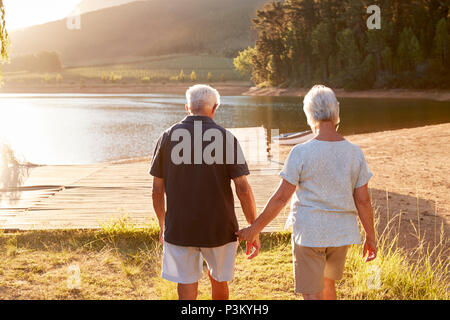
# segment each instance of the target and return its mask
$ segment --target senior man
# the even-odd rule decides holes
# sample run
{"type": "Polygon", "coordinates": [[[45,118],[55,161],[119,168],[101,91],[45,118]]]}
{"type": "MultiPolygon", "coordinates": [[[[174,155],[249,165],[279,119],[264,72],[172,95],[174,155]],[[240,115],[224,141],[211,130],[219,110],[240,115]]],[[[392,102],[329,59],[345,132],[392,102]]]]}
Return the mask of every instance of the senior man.
{"type": "MultiPolygon", "coordinates": [[[[234,201],[231,183],[232,179],[247,222],[252,223],[256,218],[256,206],[252,190],[246,178],[249,171],[238,142],[232,134],[214,122],[213,118],[220,103],[220,94],[208,85],[195,85],[187,90],[186,95],[187,103],[185,107],[188,115],[180,122],[165,131],[158,140],[152,161],[150,173],[154,178],[152,193],[153,205],[158,219],[161,232],[160,240],[163,245],[162,278],[178,283],[178,295],[180,300],[193,300],[197,298],[198,288],[198,281],[202,276],[203,260],[206,260],[212,291],[212,300],[225,300],[229,298],[228,281],[233,279],[236,252],[238,244],[235,232],[239,229],[234,209],[234,201]],[[165,195],[167,202],[167,211],[165,205],[165,195]]],[[[251,259],[258,254],[260,246],[258,237],[247,244],[247,253],[251,259]]]]}

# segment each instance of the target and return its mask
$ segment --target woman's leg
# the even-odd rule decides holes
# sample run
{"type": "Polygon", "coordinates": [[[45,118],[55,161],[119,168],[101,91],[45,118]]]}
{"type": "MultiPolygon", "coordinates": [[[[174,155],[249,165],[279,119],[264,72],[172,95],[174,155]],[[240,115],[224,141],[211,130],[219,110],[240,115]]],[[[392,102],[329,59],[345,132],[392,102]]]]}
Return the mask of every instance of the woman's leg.
{"type": "Polygon", "coordinates": [[[324,287],[323,291],[315,294],[302,294],[304,300],[336,300],[336,294],[335,281],[324,277],[324,287]]]}
{"type": "Polygon", "coordinates": [[[325,286],[322,292],[323,300],[335,300],[337,299],[336,295],[335,280],[329,279],[325,277],[324,278],[324,284],[325,286]]]}
{"type": "Polygon", "coordinates": [[[320,293],[312,294],[302,294],[304,300],[323,300],[323,292],[318,292],[320,293]]]}

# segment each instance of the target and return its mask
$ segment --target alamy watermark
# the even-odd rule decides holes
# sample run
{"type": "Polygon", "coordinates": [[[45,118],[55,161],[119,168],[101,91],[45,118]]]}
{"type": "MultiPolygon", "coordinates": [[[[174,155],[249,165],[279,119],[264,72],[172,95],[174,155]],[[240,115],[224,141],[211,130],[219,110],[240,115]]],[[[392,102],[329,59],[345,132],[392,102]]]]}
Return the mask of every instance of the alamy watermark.
{"type": "Polygon", "coordinates": [[[375,265],[368,266],[368,270],[369,276],[366,281],[367,288],[373,290],[379,290],[381,287],[381,270],[379,266],[375,265]]]}
{"type": "Polygon", "coordinates": [[[77,7],[67,16],[66,23],[66,27],[70,30],[80,30],[81,28],[81,12],[79,8],[77,7]]]}
{"type": "MultiPolygon", "coordinates": [[[[226,130],[226,132],[218,128],[210,128],[204,131],[202,121],[194,121],[194,128],[193,132],[183,128],[177,128],[172,131],[170,135],[170,140],[174,144],[170,152],[171,162],[175,165],[194,165],[205,164],[207,165],[220,164],[232,165],[255,164],[265,163],[265,169],[273,168],[278,170],[282,164],[279,162],[279,147],[276,141],[271,144],[271,154],[269,154],[266,134],[264,130],[248,131],[248,136],[241,133],[239,142],[230,131],[226,130]]],[[[271,129],[271,136],[278,135],[279,129],[271,129]]],[[[270,171],[264,170],[263,175],[266,171],[269,175],[270,171]]]]}
{"type": "Polygon", "coordinates": [[[71,290],[80,290],[81,288],[81,272],[79,266],[75,264],[69,266],[67,270],[68,276],[66,283],[68,289],[71,290]]]}
{"type": "Polygon", "coordinates": [[[381,29],[381,10],[379,6],[375,5],[370,5],[369,7],[368,5],[366,12],[369,14],[371,14],[368,18],[366,22],[367,28],[370,30],[378,29],[377,30],[381,29]]]}

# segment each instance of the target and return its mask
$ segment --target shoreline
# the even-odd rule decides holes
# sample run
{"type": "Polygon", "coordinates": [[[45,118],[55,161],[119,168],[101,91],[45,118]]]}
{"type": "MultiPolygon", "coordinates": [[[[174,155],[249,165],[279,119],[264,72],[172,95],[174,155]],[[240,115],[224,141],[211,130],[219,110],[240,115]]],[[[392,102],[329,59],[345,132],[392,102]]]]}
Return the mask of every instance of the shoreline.
{"type": "MultiPolygon", "coordinates": [[[[386,225],[395,225],[394,231],[400,236],[399,243],[403,248],[414,248],[417,244],[418,236],[430,244],[437,244],[443,236],[445,248],[450,248],[450,243],[446,240],[450,231],[450,183],[447,176],[448,159],[450,159],[450,148],[441,148],[450,141],[450,123],[404,129],[392,130],[345,136],[349,141],[361,147],[373,176],[368,185],[381,232],[386,225]]],[[[145,188],[151,187],[151,177],[143,172],[148,172],[150,157],[138,157],[94,164],[78,165],[44,165],[31,169],[30,175],[18,192],[34,191],[40,193],[30,197],[26,196],[17,208],[33,208],[33,216],[19,213],[16,218],[6,217],[10,229],[28,228],[30,224],[52,229],[74,224],[72,227],[93,228],[100,218],[113,215],[119,217],[126,211],[131,213],[130,217],[139,222],[152,211],[147,202],[149,195],[145,188]],[[112,190],[118,189],[123,199],[118,199],[112,190]],[[54,210],[58,210],[59,220],[53,221],[54,210]],[[53,197],[48,197],[49,193],[55,193],[53,197]]],[[[258,208],[261,209],[279,181],[278,173],[281,168],[272,168],[263,175],[260,166],[253,164],[253,173],[249,175],[250,182],[259,200],[258,208]]],[[[280,163],[285,160],[293,146],[280,146],[279,153],[280,163]]],[[[281,215],[273,227],[280,228],[284,225],[285,216],[281,215]]]]}
{"type": "MultiPolygon", "coordinates": [[[[347,91],[343,89],[333,89],[337,98],[375,98],[410,99],[419,99],[441,101],[450,101],[450,90],[437,90],[433,89],[425,90],[401,89],[389,89],[383,90],[377,89],[353,91],[347,91]]],[[[243,95],[254,96],[305,96],[309,89],[310,88],[289,88],[285,89],[275,88],[262,88],[252,87],[243,95]]]]}
{"type": "MultiPolygon", "coordinates": [[[[147,85],[139,84],[87,84],[82,86],[69,84],[36,86],[28,86],[6,85],[0,89],[0,93],[9,94],[56,94],[60,93],[69,94],[157,94],[175,94],[184,95],[187,88],[194,84],[185,82],[181,83],[151,84],[147,85]]],[[[334,89],[335,93],[338,98],[366,98],[403,99],[419,99],[439,101],[450,101],[450,90],[438,90],[434,89],[424,90],[402,89],[389,89],[383,90],[377,89],[354,91],[346,91],[343,89],[334,89]]],[[[226,82],[210,83],[219,91],[222,96],[284,96],[299,97],[303,96],[308,92],[309,88],[289,88],[285,89],[277,88],[262,88],[252,87],[249,82],[241,82],[232,81],[226,82]]]]}

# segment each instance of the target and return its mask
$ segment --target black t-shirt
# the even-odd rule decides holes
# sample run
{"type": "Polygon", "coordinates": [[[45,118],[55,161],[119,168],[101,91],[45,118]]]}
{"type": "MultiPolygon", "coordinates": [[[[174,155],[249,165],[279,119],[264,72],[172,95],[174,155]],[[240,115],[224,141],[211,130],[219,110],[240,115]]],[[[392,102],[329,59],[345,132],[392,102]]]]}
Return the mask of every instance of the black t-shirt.
{"type": "Polygon", "coordinates": [[[152,160],[150,174],[164,180],[167,203],[165,222],[164,240],[169,243],[181,246],[206,247],[218,247],[236,240],[235,232],[239,229],[234,208],[234,199],[231,187],[231,179],[250,174],[237,139],[231,133],[215,123],[211,118],[204,116],[187,116],[183,121],[171,127],[162,134],[157,143],[152,160]]]}

